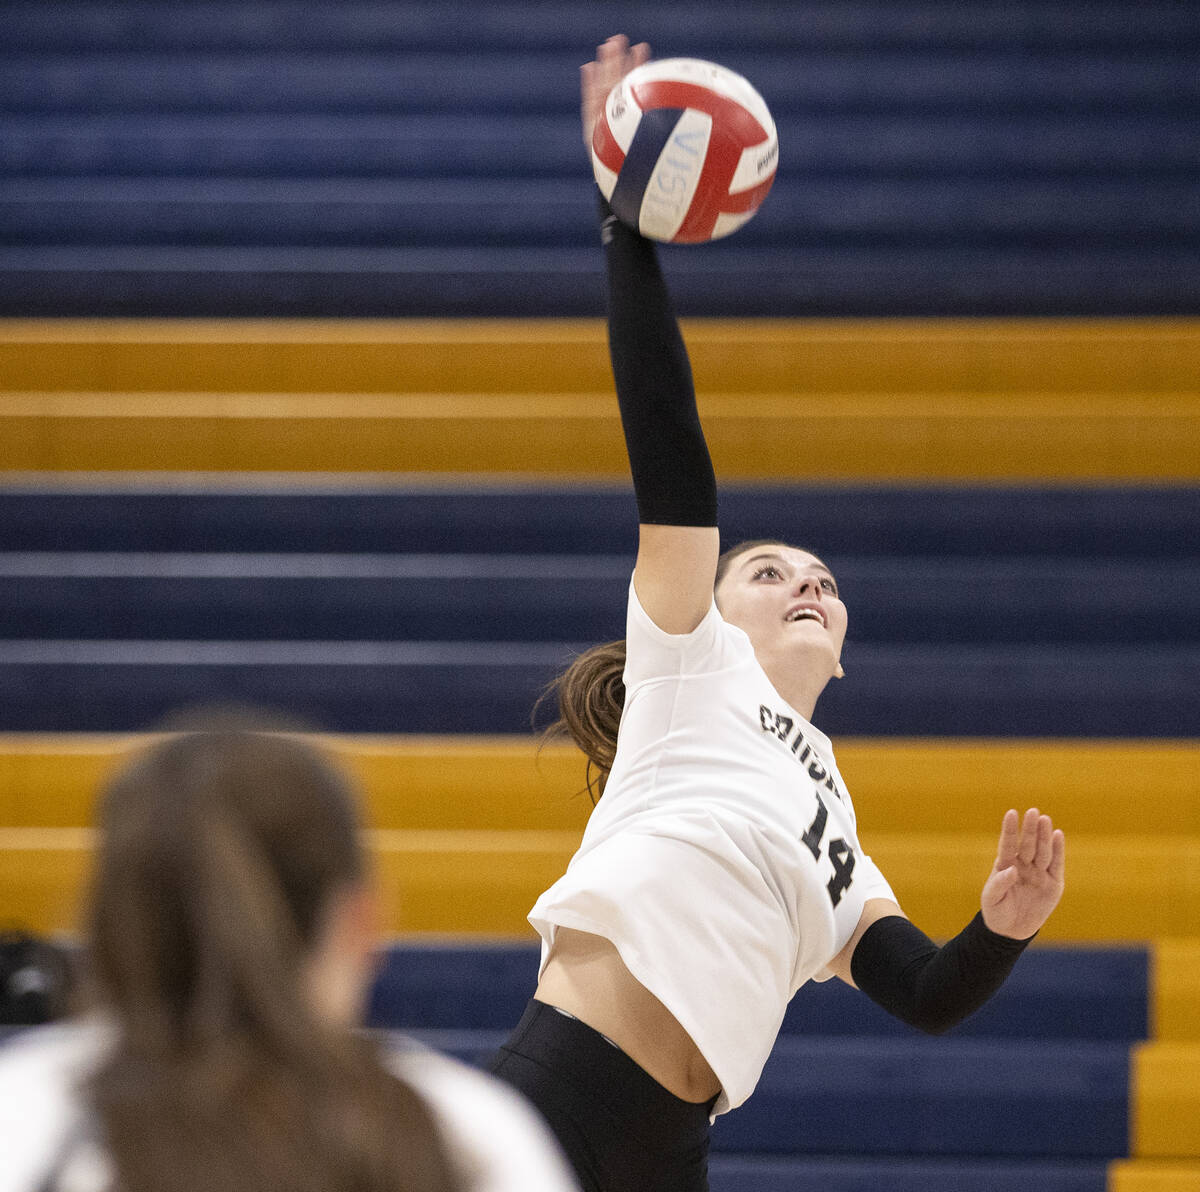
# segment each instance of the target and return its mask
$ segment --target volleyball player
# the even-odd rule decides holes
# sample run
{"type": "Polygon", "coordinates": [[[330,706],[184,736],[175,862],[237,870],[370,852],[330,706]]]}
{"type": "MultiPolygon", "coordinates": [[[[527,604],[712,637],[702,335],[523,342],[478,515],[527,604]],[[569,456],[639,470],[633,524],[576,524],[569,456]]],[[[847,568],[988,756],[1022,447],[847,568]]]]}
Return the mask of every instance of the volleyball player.
{"type": "Polygon", "coordinates": [[[369,1190],[381,1192],[570,1192],[576,1185],[544,1125],[519,1097],[483,1075],[417,1047],[385,1055],[355,1031],[373,970],[373,897],[354,810],[342,777],[315,750],[296,738],[225,729],[173,736],[136,758],[109,787],[100,813],[102,833],[89,907],[89,960],[96,988],[96,1008],[81,1021],[30,1030],[0,1050],[0,1192],[224,1192],[369,1190]]]}
{"type": "MultiPolygon", "coordinates": [[[[652,245],[602,210],[609,293],[610,350],[639,513],[638,551],[629,594],[626,639],[583,654],[557,684],[562,720],[600,774],[601,795],[568,871],[538,899],[529,917],[544,941],[539,982],[523,1019],[493,1062],[493,1070],[537,1103],[562,1142],[587,1192],[697,1192],[707,1187],[708,1123],[751,1095],[791,997],[805,981],[840,977],[906,1023],[935,1034],[951,1028],[990,998],[1062,896],[1064,836],[1037,810],[1003,816],[996,862],[982,890],[980,914],[940,949],[906,918],[886,880],[858,843],[854,810],[827,738],[810,723],[818,697],[839,667],[848,616],[830,569],[813,553],[778,541],[746,544],[719,558],[715,480],[694,401],[689,365],[652,245]]],[[[649,51],[613,37],[581,73],[585,142],[609,89],[649,51]]]]}

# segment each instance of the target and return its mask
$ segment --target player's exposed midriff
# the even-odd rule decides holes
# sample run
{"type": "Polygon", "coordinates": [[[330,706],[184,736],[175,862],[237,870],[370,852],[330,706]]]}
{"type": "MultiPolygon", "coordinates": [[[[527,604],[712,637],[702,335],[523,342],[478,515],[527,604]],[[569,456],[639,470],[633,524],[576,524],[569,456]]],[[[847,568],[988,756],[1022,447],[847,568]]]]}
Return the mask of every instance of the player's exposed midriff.
{"type": "Polygon", "coordinates": [[[666,1089],[686,1102],[707,1102],[721,1090],[718,1079],[688,1034],[664,1005],[633,977],[610,941],[596,935],[560,927],[534,996],[541,1002],[561,1008],[607,1037],[666,1089]]]}

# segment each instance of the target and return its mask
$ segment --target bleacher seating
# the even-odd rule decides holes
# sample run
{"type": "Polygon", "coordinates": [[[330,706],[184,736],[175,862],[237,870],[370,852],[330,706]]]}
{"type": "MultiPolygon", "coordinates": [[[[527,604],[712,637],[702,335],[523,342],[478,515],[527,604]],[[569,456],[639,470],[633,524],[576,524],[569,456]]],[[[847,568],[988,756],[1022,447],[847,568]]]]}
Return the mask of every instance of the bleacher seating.
{"type": "MultiPolygon", "coordinates": [[[[353,553],[263,550],[282,511],[263,493],[138,494],[75,483],[68,493],[11,490],[0,499],[25,547],[0,556],[5,639],[0,645],[0,709],[9,730],[143,731],[190,696],[288,705],[336,732],[525,732],[536,694],[578,647],[620,635],[630,553],[581,554],[595,524],[611,525],[609,546],[627,545],[633,517],[626,492],[464,489],[449,501],[431,490],[289,493],[293,543],[321,541],[321,526],[349,525],[356,513],[380,510],[380,533],[353,553]],[[222,510],[204,532],[204,550],[128,550],[124,533],[165,544],[188,504],[222,510]],[[502,524],[517,524],[538,554],[461,549],[477,526],[500,548],[502,524]],[[420,554],[383,535],[382,526],[403,526],[409,541],[421,533],[422,511],[439,519],[420,554]],[[83,527],[108,523],[87,550],[55,548],[65,538],[81,546],[83,527]],[[41,499],[66,516],[18,515],[41,499]]],[[[1115,488],[1085,492],[940,492],[941,517],[958,527],[960,552],[918,553],[906,537],[861,528],[912,524],[928,497],[901,489],[813,494],[803,490],[734,490],[725,497],[725,525],[761,526],[819,550],[838,574],[852,608],[854,632],[844,660],[853,680],[833,687],[822,702],[823,724],[838,735],[984,735],[1055,736],[1200,736],[1200,630],[1194,532],[1168,536],[1196,504],[1194,491],[1143,490],[1135,503],[1115,488]],[[1063,506],[1086,504],[1113,536],[1103,547],[1066,540],[1068,519],[1063,506]],[[1045,510],[1058,527],[1055,554],[1047,554],[1024,510],[1045,510]],[[980,531],[1001,513],[1011,524],[1008,544],[980,531]]]]}
{"type": "MultiPolygon", "coordinates": [[[[756,1097],[719,1126],[712,1181],[717,1192],[788,1187],[802,1178],[845,1189],[874,1186],[885,1172],[897,1187],[992,1191],[1022,1180],[1065,1192],[1174,1192],[1196,1176],[1197,869],[1196,541],[1194,323],[1127,324],[689,324],[700,383],[728,388],[733,417],[711,419],[718,466],[734,475],[721,507],[728,538],[775,532],[822,551],[840,575],[853,613],[848,678],[821,701],[872,852],[919,923],[946,936],[970,916],[1003,807],[1037,802],[1071,833],[1071,893],[1042,935],[1067,950],[1034,951],[1005,1000],[947,1041],[913,1039],[843,989],[805,990],[756,1097]],[[821,482],[797,483],[812,457],[812,409],[824,407],[828,437],[858,449],[820,458],[821,482]],[[897,441],[939,480],[934,488],[894,471],[897,441]],[[775,441],[745,431],[744,410],[766,407],[775,441]],[[801,447],[782,471],[770,452],[791,435],[801,447]],[[1013,414],[1013,397],[1034,373],[1044,386],[1013,414]]],[[[171,706],[200,699],[267,701],[349,734],[335,745],[367,782],[371,839],[393,932],[520,936],[532,897],[561,871],[588,811],[577,754],[558,746],[535,756],[527,715],[541,684],[578,644],[618,634],[634,526],[596,325],[513,324],[211,324],[180,327],[121,322],[0,327],[0,360],[19,389],[2,411],[8,477],[0,487],[0,601],[9,637],[1,644],[0,904],[39,929],[70,926],[93,850],[91,799],[108,766],[171,706]],[[346,414],[381,411],[373,466],[398,444],[421,464],[405,474],[336,469],[346,414]],[[180,406],[166,435],[162,395],[174,379],[180,406]],[[321,407],[332,375],[345,382],[341,410],[321,407]],[[570,427],[581,414],[608,458],[570,427]],[[524,440],[527,472],[502,466],[524,440]],[[423,394],[387,391],[409,372],[423,394]]],[[[476,942],[433,959],[412,948],[394,953],[376,1001],[376,1025],[409,1030],[468,1059],[485,1055],[533,979],[535,952],[476,942]]]]}
{"type": "Polygon", "coordinates": [[[361,781],[391,944],[372,998],[371,1021],[478,1062],[517,1018],[538,966],[525,911],[570,856],[588,811],[579,755],[560,744],[536,752],[528,715],[542,684],[578,646],[620,634],[635,516],[599,314],[604,293],[574,95],[576,68],[595,41],[622,25],[664,54],[700,54],[745,72],[767,96],[781,129],[780,181],[755,221],[722,245],[663,253],[686,327],[728,540],[779,534],[827,557],[852,610],[846,676],[820,702],[870,850],[922,927],[946,937],[971,915],[1005,807],[1041,805],[1069,832],[1069,895],[995,1002],[944,1040],[921,1039],[835,981],[800,991],[757,1094],[714,1132],[713,1192],[875,1192],[1193,1192],[1200,1187],[1200,392],[1197,14],[1175,0],[689,4],[606,12],[584,3],[427,4],[0,0],[0,917],[70,931],[92,853],[94,796],[106,773],[173,707],[202,700],[267,702],[311,721],[361,781]]]}
{"type": "Polygon", "coordinates": [[[595,315],[603,308],[588,185],[574,98],[577,63],[616,24],[649,39],[659,54],[712,57],[749,76],[769,101],[781,131],[778,191],[739,236],[705,254],[672,254],[668,266],[685,312],[760,316],[906,314],[1193,314],[1200,294],[1200,253],[1194,236],[1200,204],[1193,131],[1200,106],[1194,13],[1174,0],[1100,4],[975,2],[958,11],[928,0],[738,4],[736,16],[716,3],[606,12],[584,4],[393,5],[347,3],[324,15],[298,0],[213,3],[193,10],[144,0],[43,5],[22,0],[0,4],[4,41],[0,91],[0,315],[595,315]]]}

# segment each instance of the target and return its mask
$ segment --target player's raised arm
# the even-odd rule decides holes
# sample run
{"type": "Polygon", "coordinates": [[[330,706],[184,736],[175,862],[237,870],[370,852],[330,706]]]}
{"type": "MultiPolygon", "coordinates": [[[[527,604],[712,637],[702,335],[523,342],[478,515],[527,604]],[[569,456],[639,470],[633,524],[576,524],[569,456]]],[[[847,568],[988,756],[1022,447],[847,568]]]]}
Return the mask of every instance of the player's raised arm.
{"type": "MultiPolygon", "coordinates": [[[[608,319],[610,354],[639,513],[639,547],[633,582],[640,602],[653,621],[668,633],[685,633],[696,627],[710,607],[719,546],[715,477],[698,415],[689,361],[653,244],[615,218],[601,199],[609,294],[608,319]]],[[[598,48],[596,60],[581,69],[581,109],[586,143],[609,90],[630,70],[648,60],[650,50],[644,43],[631,48],[625,37],[611,38],[598,48]]]]}

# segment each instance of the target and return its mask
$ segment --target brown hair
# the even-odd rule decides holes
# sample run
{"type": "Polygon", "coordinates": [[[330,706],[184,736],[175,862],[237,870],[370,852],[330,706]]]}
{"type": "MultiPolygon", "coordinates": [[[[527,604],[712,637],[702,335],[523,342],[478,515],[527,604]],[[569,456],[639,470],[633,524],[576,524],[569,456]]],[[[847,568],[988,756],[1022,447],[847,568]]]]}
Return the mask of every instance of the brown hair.
{"type": "MultiPolygon", "coordinates": [[[[543,732],[542,741],[569,736],[587,757],[586,784],[593,803],[602,795],[616,754],[618,731],[625,699],[623,676],[626,657],[626,642],[619,640],[595,646],[576,657],[563,673],[550,683],[535,705],[534,716],[543,702],[553,696],[557,701],[560,716],[543,732]]],[[[746,550],[762,546],[788,546],[778,538],[742,541],[721,554],[717,563],[713,587],[718,586],[734,559],[746,550]]]]}
{"type": "Polygon", "coordinates": [[[265,1187],[286,1187],[292,1192],[362,1189],[381,1192],[451,1192],[456,1185],[432,1118],[420,1097],[385,1070],[366,1041],[321,1019],[307,998],[302,971],[334,892],[365,877],[366,863],[351,796],[340,774],[314,748],[296,738],[233,729],[173,736],[145,751],[121,772],[104,793],[100,810],[103,839],[92,884],[89,918],[90,956],[97,998],[116,1022],[116,1043],[88,1088],[122,1192],[257,1191],[265,1187]]]}
{"type": "Polygon", "coordinates": [[[586,788],[594,804],[603,793],[616,754],[617,736],[625,698],[623,676],[626,654],[626,644],[623,639],[594,646],[577,656],[566,669],[549,684],[533,708],[535,718],[543,702],[554,696],[560,715],[542,734],[542,742],[569,736],[587,757],[586,788]]]}

